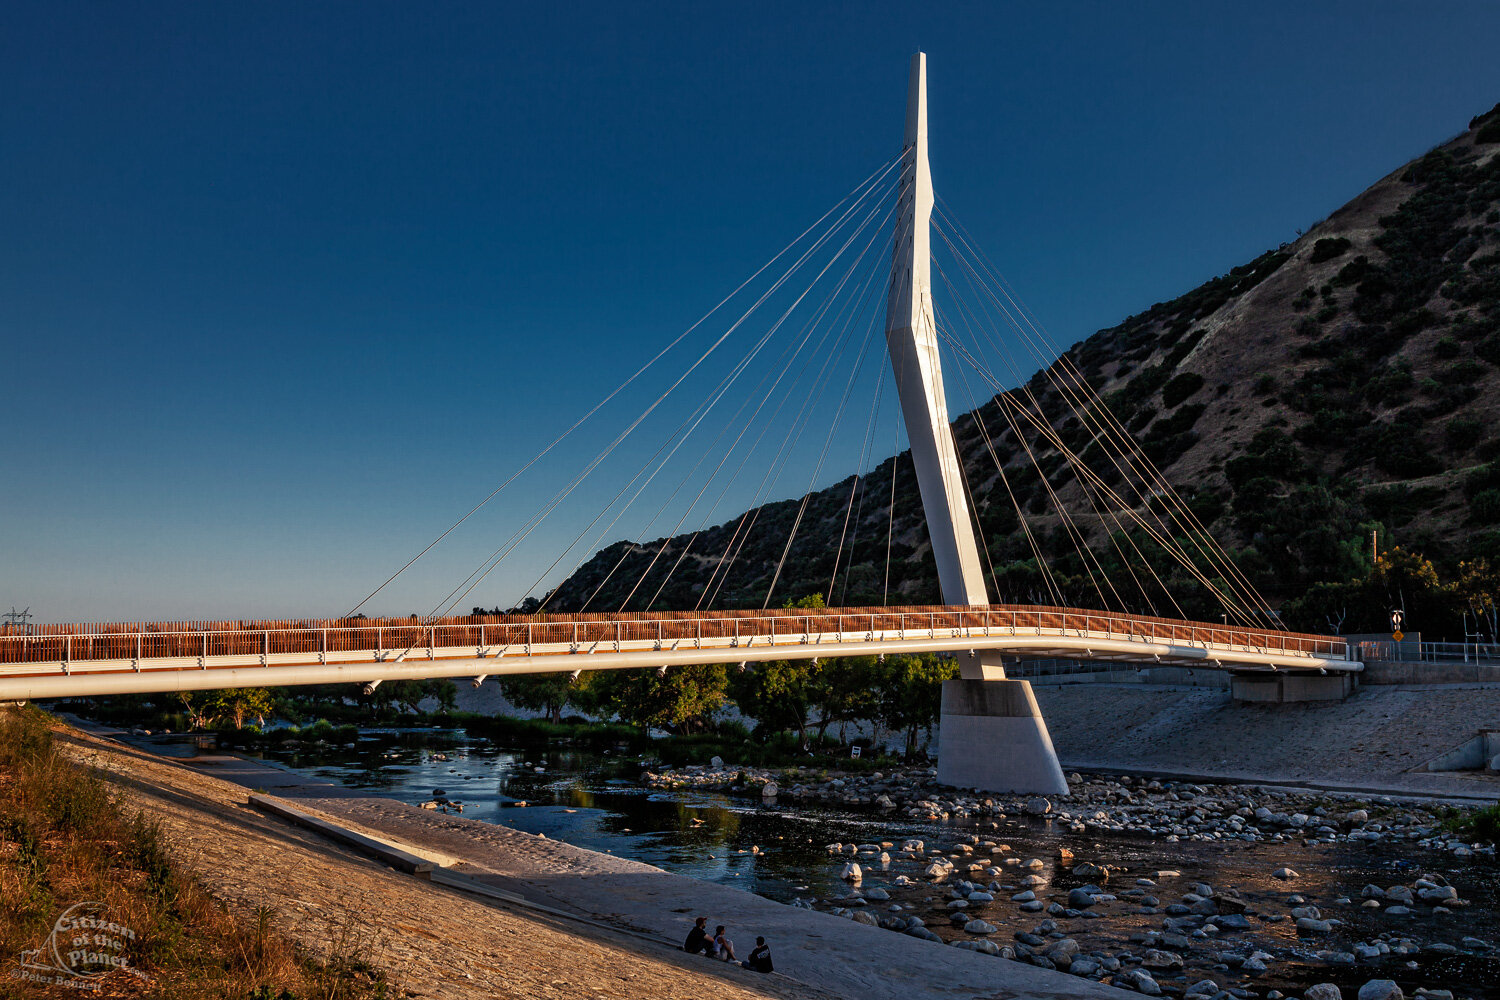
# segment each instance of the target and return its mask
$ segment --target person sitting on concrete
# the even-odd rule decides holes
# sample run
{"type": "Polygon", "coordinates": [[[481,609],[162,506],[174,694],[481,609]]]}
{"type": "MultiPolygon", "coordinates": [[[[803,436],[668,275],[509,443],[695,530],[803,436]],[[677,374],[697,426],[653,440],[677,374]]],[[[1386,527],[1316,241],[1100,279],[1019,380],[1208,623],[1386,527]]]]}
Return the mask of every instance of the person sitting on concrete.
{"type": "Polygon", "coordinates": [[[735,961],[735,957],[733,945],[726,935],[726,929],[725,925],[718,925],[713,940],[714,946],[716,950],[715,957],[725,961],[735,961]]]}
{"type": "Polygon", "coordinates": [[[690,930],[683,946],[683,951],[694,954],[712,954],[713,942],[706,932],[706,917],[697,917],[694,927],[690,930]]]}
{"type": "Polygon", "coordinates": [[[766,943],[763,936],[757,936],[756,941],[756,947],[750,954],[747,960],[741,963],[744,968],[763,973],[770,973],[774,971],[769,947],[766,943]]]}

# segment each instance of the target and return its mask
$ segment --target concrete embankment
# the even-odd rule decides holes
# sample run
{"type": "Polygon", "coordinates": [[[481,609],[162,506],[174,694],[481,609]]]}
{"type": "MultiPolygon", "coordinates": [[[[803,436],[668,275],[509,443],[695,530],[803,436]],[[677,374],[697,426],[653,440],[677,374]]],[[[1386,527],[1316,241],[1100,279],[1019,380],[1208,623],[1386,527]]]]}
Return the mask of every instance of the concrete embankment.
{"type": "Polygon", "coordinates": [[[517,831],[301,781],[287,772],[231,757],[208,757],[191,764],[164,760],[87,733],[71,737],[75,747],[120,786],[129,806],[161,821],[176,855],[220,898],[248,909],[269,906],[286,932],[311,952],[323,952],[351,919],[365,929],[365,956],[413,994],[429,997],[769,997],[949,1000],[998,996],[1088,1000],[1119,995],[1098,983],[899,935],[517,831]],[[315,831],[250,805],[248,789],[267,790],[303,814],[372,838],[460,877],[445,880],[404,873],[315,831]],[[685,955],[674,947],[697,914],[730,927],[739,951],[747,954],[757,933],[770,940],[779,972],[769,977],[685,955]],[[455,888],[468,880],[495,891],[481,896],[455,888]]]}
{"type": "Polygon", "coordinates": [[[1035,691],[1063,764],[1083,770],[1116,770],[1189,775],[1215,780],[1298,783],[1401,794],[1496,798],[1500,793],[1500,782],[1492,775],[1470,772],[1433,773],[1422,769],[1428,761],[1464,743],[1481,730],[1500,728],[1500,684],[1385,685],[1363,686],[1345,701],[1286,704],[1237,704],[1225,690],[1140,684],[1037,684],[1035,691]]]}

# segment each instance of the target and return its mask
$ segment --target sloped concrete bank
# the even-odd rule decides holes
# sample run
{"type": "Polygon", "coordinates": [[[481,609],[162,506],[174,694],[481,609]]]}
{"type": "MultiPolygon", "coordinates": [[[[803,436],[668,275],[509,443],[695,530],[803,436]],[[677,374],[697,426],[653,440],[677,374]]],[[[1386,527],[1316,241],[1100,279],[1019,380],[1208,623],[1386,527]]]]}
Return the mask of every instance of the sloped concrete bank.
{"type": "Polygon", "coordinates": [[[1033,688],[1064,766],[1085,770],[1192,776],[1202,780],[1301,784],[1390,794],[1500,798],[1500,780],[1478,773],[1430,773],[1422,769],[1426,762],[1464,743],[1481,730],[1500,728],[1500,684],[1365,686],[1345,701],[1266,705],[1237,703],[1223,690],[1136,684],[1037,685],[1033,688]]]}

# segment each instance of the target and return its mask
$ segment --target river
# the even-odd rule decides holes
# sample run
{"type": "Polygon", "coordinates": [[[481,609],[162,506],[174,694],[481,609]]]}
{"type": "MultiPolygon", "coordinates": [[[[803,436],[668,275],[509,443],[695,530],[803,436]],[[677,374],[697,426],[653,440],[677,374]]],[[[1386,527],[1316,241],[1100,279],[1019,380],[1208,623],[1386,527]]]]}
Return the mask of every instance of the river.
{"type": "MultiPolygon", "coordinates": [[[[1451,988],[1458,996],[1500,997],[1500,959],[1463,939],[1500,940],[1500,880],[1493,857],[1459,858],[1405,844],[1159,841],[1145,837],[1071,833],[1043,819],[1014,817],[994,823],[924,823],[867,812],[801,806],[705,793],[652,791],[638,786],[642,760],[627,751],[586,751],[565,746],[502,747],[457,730],[371,729],[355,745],[277,747],[265,751],[266,758],[310,776],[417,805],[440,794],[463,805],[462,816],[649,863],[673,872],[744,889],[778,901],[817,900],[817,909],[847,904],[850,892],[825,844],[921,841],[948,846],[966,839],[1010,847],[1009,857],[1041,860],[1039,871],[1056,890],[1081,884],[1058,860],[1059,849],[1124,870],[1105,887],[1123,898],[1090,911],[1093,919],[1057,920],[1087,953],[1140,955],[1149,947],[1173,947],[1187,959],[1185,969],[1161,971],[1158,977],[1168,992],[1208,977],[1260,996],[1273,989],[1295,994],[1316,982],[1338,982],[1347,995],[1370,978],[1393,978],[1405,987],[1451,988]],[[1344,924],[1317,941],[1298,936],[1293,919],[1256,924],[1253,930],[1175,945],[1142,940],[1142,934],[1162,930],[1162,916],[1139,912],[1140,893],[1157,894],[1163,907],[1198,882],[1237,889],[1256,911],[1287,914],[1298,894],[1344,924]],[[1449,914],[1414,917],[1400,923],[1359,906],[1362,885],[1409,884],[1423,872],[1441,873],[1472,905],[1449,914]],[[1329,963],[1327,953],[1350,950],[1355,942],[1398,942],[1405,937],[1422,950],[1349,964],[1329,963]],[[1254,947],[1276,955],[1267,972],[1250,980],[1225,965],[1224,954],[1254,947]],[[1286,865],[1302,874],[1293,889],[1268,873],[1286,865]]],[[[894,861],[883,870],[876,864],[862,887],[883,887],[905,914],[919,913],[945,939],[966,937],[948,924],[949,885],[930,885],[913,862],[894,861]],[[910,887],[895,884],[898,873],[916,880],[910,887]]],[[[996,944],[1037,928],[1047,915],[1016,912],[1009,883],[981,915],[997,927],[996,944]]],[[[1012,883],[1032,869],[1016,868],[998,878],[1012,883]]]]}

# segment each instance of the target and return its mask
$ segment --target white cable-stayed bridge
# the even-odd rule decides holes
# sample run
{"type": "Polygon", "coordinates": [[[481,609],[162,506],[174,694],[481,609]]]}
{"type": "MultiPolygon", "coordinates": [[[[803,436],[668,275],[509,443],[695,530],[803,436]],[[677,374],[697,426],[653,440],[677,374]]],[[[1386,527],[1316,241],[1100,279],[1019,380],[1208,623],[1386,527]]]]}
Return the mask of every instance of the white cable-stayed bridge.
{"type": "Polygon", "coordinates": [[[1292,633],[1065,354],[1057,356],[1049,338],[961,227],[934,199],[927,158],[926,62],[912,59],[904,147],[720,303],[557,436],[345,616],[309,620],[46,625],[0,634],[0,700],[431,678],[484,678],[516,674],[931,652],[954,653],[961,676],[944,687],[939,777],[952,784],[1002,790],[1058,791],[1066,787],[1028,683],[1005,677],[1006,659],[1056,657],[1322,676],[1359,671],[1341,638],[1292,633]],[[549,493],[425,616],[375,619],[356,614],[502,492],[534,494],[527,476],[567,451],[589,421],[605,428],[598,451],[549,493]],[[893,461],[884,497],[869,489],[868,463],[883,450],[880,417],[900,408],[892,443],[907,442],[942,604],[891,601],[897,474],[893,461]],[[456,611],[568,504],[594,507],[526,593],[540,595],[533,614],[460,616],[456,611]],[[846,451],[857,453],[857,475],[836,517],[816,508],[817,485],[846,451]],[[998,563],[1023,567],[1031,586],[1027,604],[1005,604],[998,563]],[[786,524],[759,522],[790,476],[801,491],[786,524]],[[946,397],[951,389],[967,398],[967,463],[955,440],[946,397]],[[995,507],[1015,526],[1004,539],[975,529],[976,511],[995,507]],[[775,602],[813,589],[837,608],[775,608],[775,602]],[[884,547],[884,580],[853,583],[855,564],[877,562],[884,547]],[[633,453],[649,457],[606,484],[604,467],[633,453]],[[634,539],[607,559],[602,545],[628,525],[634,539]],[[933,296],[933,266],[945,293],[942,309],[933,296]],[[934,233],[947,257],[935,265],[930,251],[934,233]],[[1193,609],[1209,609],[1220,621],[1193,621],[1193,609]],[[959,378],[944,381],[943,358],[959,378]],[[544,589],[561,572],[568,585],[544,589]]]}

